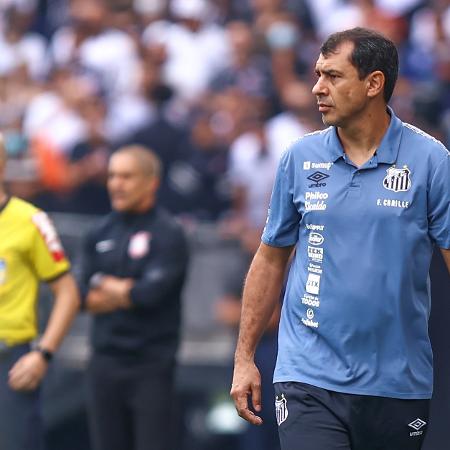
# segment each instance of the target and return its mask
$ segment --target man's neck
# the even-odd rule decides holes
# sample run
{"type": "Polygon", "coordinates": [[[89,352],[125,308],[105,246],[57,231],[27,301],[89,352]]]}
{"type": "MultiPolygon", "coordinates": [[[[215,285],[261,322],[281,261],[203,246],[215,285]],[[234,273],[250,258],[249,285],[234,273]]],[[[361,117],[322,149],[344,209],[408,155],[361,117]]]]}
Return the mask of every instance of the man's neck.
{"type": "Polygon", "coordinates": [[[359,167],[372,158],[379,146],[389,126],[391,118],[386,109],[385,113],[375,112],[377,113],[369,112],[362,116],[360,120],[348,127],[342,128],[338,127],[338,134],[345,152],[352,162],[359,167]]]}

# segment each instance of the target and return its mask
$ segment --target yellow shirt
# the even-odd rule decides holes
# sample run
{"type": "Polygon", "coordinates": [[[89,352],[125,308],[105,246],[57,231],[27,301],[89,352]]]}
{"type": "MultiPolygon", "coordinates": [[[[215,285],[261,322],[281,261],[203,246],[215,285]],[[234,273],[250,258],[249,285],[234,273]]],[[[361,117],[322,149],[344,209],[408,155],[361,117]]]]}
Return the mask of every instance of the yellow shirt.
{"type": "Polygon", "coordinates": [[[13,196],[0,211],[0,340],[5,342],[9,345],[30,341],[37,335],[37,324],[36,305],[40,280],[51,281],[69,270],[70,266],[65,256],[60,240],[52,223],[46,214],[32,205],[13,196]]]}

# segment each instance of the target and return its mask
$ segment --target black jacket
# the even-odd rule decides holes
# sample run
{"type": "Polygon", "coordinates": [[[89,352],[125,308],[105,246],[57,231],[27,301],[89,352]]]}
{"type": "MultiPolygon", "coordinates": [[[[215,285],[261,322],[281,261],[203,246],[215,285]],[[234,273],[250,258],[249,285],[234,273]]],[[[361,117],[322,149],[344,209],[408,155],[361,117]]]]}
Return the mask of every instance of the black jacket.
{"type": "Polygon", "coordinates": [[[95,353],[129,357],[136,357],[155,361],[173,359],[177,348],[180,326],[180,297],[187,269],[188,257],[188,248],[186,238],[180,225],[166,212],[156,208],[144,214],[124,214],[113,212],[107,216],[101,224],[87,236],[85,245],[82,272],[82,292],[85,296],[93,279],[96,274],[106,274],[118,277],[135,279],[135,283],[129,294],[133,305],[130,309],[95,315],[93,327],[92,343],[95,353]]]}

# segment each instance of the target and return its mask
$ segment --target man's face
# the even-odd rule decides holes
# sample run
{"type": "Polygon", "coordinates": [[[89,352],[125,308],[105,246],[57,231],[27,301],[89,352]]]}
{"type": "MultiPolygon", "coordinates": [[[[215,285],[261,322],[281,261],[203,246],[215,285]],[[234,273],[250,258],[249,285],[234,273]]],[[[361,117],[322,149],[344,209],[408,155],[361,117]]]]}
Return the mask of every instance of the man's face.
{"type": "Polygon", "coordinates": [[[358,74],[357,70],[351,63],[349,58],[353,49],[353,43],[345,42],[337,48],[337,53],[332,53],[326,57],[320,55],[315,67],[315,71],[318,79],[311,91],[316,97],[319,110],[322,114],[322,119],[324,124],[342,127],[348,126],[362,111],[367,105],[369,98],[367,95],[367,78],[360,80],[358,74]]]}
{"type": "Polygon", "coordinates": [[[143,212],[152,205],[157,188],[157,179],[144,173],[139,164],[139,160],[132,155],[124,153],[117,153],[111,157],[108,169],[108,180],[107,185],[110,197],[112,208],[117,211],[122,212],[143,212]]]}

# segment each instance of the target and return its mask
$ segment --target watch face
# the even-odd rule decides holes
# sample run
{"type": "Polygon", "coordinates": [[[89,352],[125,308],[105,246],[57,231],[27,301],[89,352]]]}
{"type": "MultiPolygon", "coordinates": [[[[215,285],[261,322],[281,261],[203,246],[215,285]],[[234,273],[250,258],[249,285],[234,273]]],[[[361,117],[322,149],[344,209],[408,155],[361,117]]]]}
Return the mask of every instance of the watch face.
{"type": "Polygon", "coordinates": [[[34,351],[38,351],[43,357],[47,362],[50,362],[53,357],[53,353],[50,351],[46,349],[39,346],[36,346],[34,351]]]}

